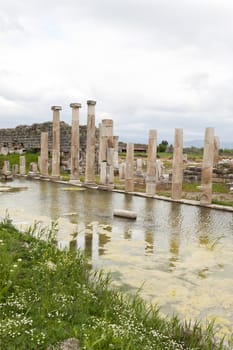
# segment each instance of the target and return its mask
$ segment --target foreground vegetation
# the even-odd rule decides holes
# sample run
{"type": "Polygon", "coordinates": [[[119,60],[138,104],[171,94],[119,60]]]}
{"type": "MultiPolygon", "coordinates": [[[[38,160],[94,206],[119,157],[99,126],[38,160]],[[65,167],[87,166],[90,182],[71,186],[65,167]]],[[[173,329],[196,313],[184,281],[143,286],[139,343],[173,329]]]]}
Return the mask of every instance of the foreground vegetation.
{"type": "Polygon", "coordinates": [[[82,349],[95,350],[121,350],[154,350],[159,349],[176,350],[189,349],[202,350],[227,349],[221,344],[217,344],[214,340],[213,328],[210,324],[204,332],[197,323],[181,325],[177,318],[163,319],[159,316],[159,310],[154,307],[147,307],[144,301],[137,295],[131,298],[112,288],[108,276],[100,272],[91,272],[83,255],[78,251],[58,251],[54,237],[54,228],[40,231],[39,236],[43,236],[46,241],[34,237],[37,229],[31,229],[26,233],[22,234],[13,227],[9,219],[5,219],[0,225],[0,349],[8,350],[33,349],[59,349],[59,343],[66,339],[74,337],[80,341],[82,349]]]}

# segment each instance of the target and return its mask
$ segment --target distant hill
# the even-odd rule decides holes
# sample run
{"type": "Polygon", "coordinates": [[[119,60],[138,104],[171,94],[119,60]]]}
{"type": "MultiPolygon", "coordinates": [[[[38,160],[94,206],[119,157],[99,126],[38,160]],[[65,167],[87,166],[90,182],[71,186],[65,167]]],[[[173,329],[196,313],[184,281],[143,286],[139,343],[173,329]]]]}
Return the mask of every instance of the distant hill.
{"type": "MultiPolygon", "coordinates": [[[[204,140],[190,140],[192,141],[188,141],[184,142],[184,147],[196,147],[200,148],[204,147],[204,140]]],[[[225,149],[233,149],[233,142],[221,142],[221,139],[220,142],[220,148],[225,149]]]]}

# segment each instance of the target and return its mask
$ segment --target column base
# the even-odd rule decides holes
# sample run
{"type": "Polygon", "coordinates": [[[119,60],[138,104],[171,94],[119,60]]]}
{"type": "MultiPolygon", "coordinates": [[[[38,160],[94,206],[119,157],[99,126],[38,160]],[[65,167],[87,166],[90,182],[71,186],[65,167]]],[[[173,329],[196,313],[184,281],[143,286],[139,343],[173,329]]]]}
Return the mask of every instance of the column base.
{"type": "Polygon", "coordinates": [[[105,185],[101,184],[102,185],[98,185],[98,189],[109,191],[112,191],[114,188],[114,184],[105,185]]]}
{"type": "Polygon", "coordinates": [[[90,188],[97,189],[98,187],[96,183],[86,182],[84,183],[84,187],[90,188]]]}
{"type": "Polygon", "coordinates": [[[79,179],[75,180],[71,180],[73,179],[69,180],[69,183],[73,185],[80,186],[82,186],[83,185],[81,181],[79,179]]]}

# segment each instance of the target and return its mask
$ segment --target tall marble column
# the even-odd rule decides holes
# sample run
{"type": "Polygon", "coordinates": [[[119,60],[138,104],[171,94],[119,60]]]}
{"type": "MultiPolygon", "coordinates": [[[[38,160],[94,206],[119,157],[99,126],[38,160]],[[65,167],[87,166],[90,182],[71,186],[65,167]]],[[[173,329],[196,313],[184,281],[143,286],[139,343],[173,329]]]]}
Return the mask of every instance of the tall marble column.
{"type": "Polygon", "coordinates": [[[71,171],[70,180],[71,182],[80,183],[79,178],[79,109],[81,108],[81,104],[79,103],[71,103],[70,106],[72,109],[72,126],[71,147],[71,171]]]}
{"type": "Polygon", "coordinates": [[[172,190],[171,195],[172,199],[177,200],[181,199],[182,195],[183,172],[183,129],[177,128],[175,129],[174,144],[173,158],[172,177],[172,190]]]}
{"type": "Polygon", "coordinates": [[[99,129],[100,130],[99,147],[99,155],[100,177],[100,185],[109,188],[109,189],[113,187],[114,179],[114,169],[113,165],[114,161],[114,154],[113,131],[113,120],[111,119],[103,119],[99,129]]]}
{"type": "Polygon", "coordinates": [[[22,176],[26,175],[26,161],[25,156],[20,156],[20,175],[22,176]]]}
{"type": "Polygon", "coordinates": [[[42,177],[47,177],[48,175],[48,132],[42,132],[41,135],[41,146],[40,163],[40,173],[42,177]]]}
{"type": "Polygon", "coordinates": [[[134,190],[134,144],[132,143],[127,143],[126,163],[125,176],[125,192],[133,192],[134,190]]]}
{"type": "Polygon", "coordinates": [[[86,158],[85,177],[85,185],[90,186],[96,185],[95,184],[95,109],[96,101],[88,100],[87,103],[88,108],[87,125],[87,132],[86,153],[86,158]]]}
{"type": "Polygon", "coordinates": [[[100,125],[99,131],[100,129],[99,146],[99,163],[101,163],[103,161],[107,161],[107,149],[110,148],[108,147],[113,148],[113,120],[111,119],[103,119],[100,125]]]}
{"type": "Polygon", "coordinates": [[[156,189],[156,163],[157,143],[157,131],[155,130],[150,130],[149,133],[148,149],[147,166],[146,185],[146,195],[151,196],[155,195],[156,189]]]}
{"type": "Polygon", "coordinates": [[[205,141],[203,159],[202,165],[201,184],[201,192],[200,203],[203,204],[211,204],[212,198],[212,173],[213,169],[214,153],[214,128],[210,127],[209,127],[205,129],[205,141]]]}
{"type": "Polygon", "coordinates": [[[53,112],[53,140],[52,159],[52,178],[60,178],[60,110],[62,110],[63,109],[59,106],[52,106],[51,109],[53,112]]]}
{"type": "Polygon", "coordinates": [[[218,164],[219,160],[219,153],[220,145],[220,141],[218,136],[214,136],[214,160],[213,165],[216,166],[218,164]]]}
{"type": "Polygon", "coordinates": [[[113,136],[113,140],[114,156],[114,169],[118,169],[119,167],[118,151],[118,146],[119,136],[113,136]]]}

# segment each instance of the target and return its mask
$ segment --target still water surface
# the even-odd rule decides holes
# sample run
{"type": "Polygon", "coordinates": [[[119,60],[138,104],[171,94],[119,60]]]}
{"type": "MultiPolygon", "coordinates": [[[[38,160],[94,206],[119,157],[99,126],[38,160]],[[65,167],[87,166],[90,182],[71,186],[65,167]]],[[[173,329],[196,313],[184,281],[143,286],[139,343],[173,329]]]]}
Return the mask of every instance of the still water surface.
{"type": "Polygon", "coordinates": [[[9,186],[27,188],[17,192],[0,192],[0,216],[4,217],[6,208],[17,227],[22,227],[35,220],[48,223],[51,218],[57,220],[59,224],[58,238],[60,247],[78,247],[88,252],[93,268],[102,268],[106,271],[110,271],[115,284],[128,291],[135,291],[142,286],[141,295],[147,300],[160,306],[162,314],[178,314],[181,318],[209,320],[215,318],[221,334],[227,335],[232,332],[233,318],[233,213],[226,212],[205,208],[196,207],[129,195],[88,189],[78,190],[72,189],[66,185],[38,181],[16,180],[9,186]],[[124,209],[136,211],[139,217],[134,221],[113,216],[113,209],[124,209]]]}

